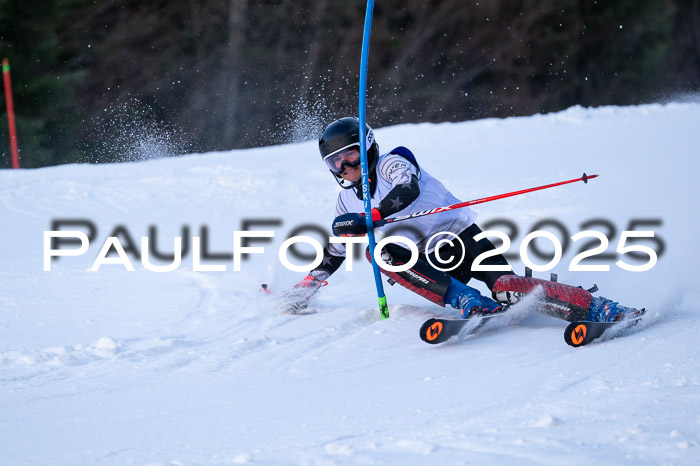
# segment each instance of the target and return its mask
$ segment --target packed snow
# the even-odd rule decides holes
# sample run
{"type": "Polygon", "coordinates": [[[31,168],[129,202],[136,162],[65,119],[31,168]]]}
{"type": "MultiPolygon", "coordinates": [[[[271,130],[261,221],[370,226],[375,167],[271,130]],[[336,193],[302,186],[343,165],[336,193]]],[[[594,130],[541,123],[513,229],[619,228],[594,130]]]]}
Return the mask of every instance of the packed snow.
{"type": "MultiPolygon", "coordinates": [[[[596,179],[475,206],[478,224],[505,231],[512,241],[509,253],[519,256],[520,242],[538,224],[568,244],[555,271],[562,283],[601,288],[597,294],[649,311],[635,333],[579,348],[568,347],[563,340],[564,321],[525,310],[498,328],[436,346],[425,345],[417,336],[421,322],[434,315],[457,316],[456,310],[439,307],[400,287],[385,285],[391,318],[380,320],[371,266],[358,257],[351,272],[339,270],[313,300],[310,315],[281,314],[274,299],[258,291],[261,282],[280,292],[304,277],[281,266],[278,248],[292,232],[321,239],[332,220],[338,187],[319,158],[315,142],[107,165],[74,165],[0,172],[0,465],[175,464],[687,464],[700,463],[700,277],[697,246],[700,103],[673,103],[631,107],[573,108],[556,114],[456,123],[405,125],[377,129],[376,136],[383,151],[401,145],[412,149],[424,169],[441,180],[459,199],[474,199],[597,173],[596,179]],[[85,254],[56,258],[44,272],[44,234],[58,220],[83,222],[59,228],[94,233],[85,254]],[[637,266],[647,261],[616,253],[622,230],[654,230],[654,239],[637,240],[660,253],[652,270],[631,273],[615,264],[619,259],[637,266]],[[583,241],[575,243],[569,237],[590,228],[609,236],[608,256],[590,258],[584,264],[609,264],[610,271],[578,272],[568,270],[583,241]],[[163,254],[172,254],[176,236],[189,244],[180,265],[163,274],[146,269],[138,254],[144,236],[163,254]],[[251,241],[249,247],[264,247],[264,253],[249,254],[234,272],[234,231],[269,230],[275,238],[251,241]],[[105,263],[90,271],[109,235],[118,237],[135,272],[120,264],[105,263]],[[207,241],[203,265],[225,267],[226,271],[199,271],[191,248],[195,236],[207,241]]],[[[547,255],[552,246],[540,238],[536,243],[547,255]]],[[[524,265],[518,257],[510,261],[520,274],[524,265]]],[[[149,258],[154,264],[167,265],[171,261],[149,258]]],[[[549,279],[549,271],[534,274],[549,279]]]]}

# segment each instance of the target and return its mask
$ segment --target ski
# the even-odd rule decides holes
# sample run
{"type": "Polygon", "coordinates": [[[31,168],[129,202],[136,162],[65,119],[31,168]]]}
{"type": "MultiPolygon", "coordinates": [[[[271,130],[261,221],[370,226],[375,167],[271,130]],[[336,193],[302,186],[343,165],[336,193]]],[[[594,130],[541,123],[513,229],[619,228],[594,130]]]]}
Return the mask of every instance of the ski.
{"type": "Polygon", "coordinates": [[[473,334],[483,327],[492,318],[503,314],[503,311],[489,315],[481,316],[465,319],[453,319],[431,318],[425,321],[422,325],[419,332],[421,340],[429,344],[437,344],[442,343],[454,336],[465,336],[473,334]]]}
{"type": "Polygon", "coordinates": [[[644,314],[638,316],[620,321],[614,322],[606,322],[576,321],[571,323],[565,328],[564,337],[566,343],[573,347],[578,347],[583,346],[600,339],[606,332],[611,333],[613,338],[626,333],[640,322],[644,314]]]}

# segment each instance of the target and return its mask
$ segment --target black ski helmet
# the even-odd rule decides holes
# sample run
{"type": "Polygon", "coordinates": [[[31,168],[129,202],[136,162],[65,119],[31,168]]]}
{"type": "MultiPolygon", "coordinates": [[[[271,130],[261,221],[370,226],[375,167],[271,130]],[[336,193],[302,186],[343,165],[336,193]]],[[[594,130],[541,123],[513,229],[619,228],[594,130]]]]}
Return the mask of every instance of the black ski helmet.
{"type": "MultiPolygon", "coordinates": [[[[351,117],[344,117],[329,124],[319,137],[319,148],[321,156],[323,160],[337,152],[352,146],[360,144],[359,127],[359,119],[351,117]]],[[[368,166],[368,172],[371,174],[375,167],[379,156],[379,150],[378,145],[374,138],[374,134],[369,125],[366,125],[366,142],[368,166]]],[[[357,186],[361,184],[361,179],[353,183],[347,181],[332,171],[331,172],[340,186],[345,189],[349,189],[357,186]]]]}

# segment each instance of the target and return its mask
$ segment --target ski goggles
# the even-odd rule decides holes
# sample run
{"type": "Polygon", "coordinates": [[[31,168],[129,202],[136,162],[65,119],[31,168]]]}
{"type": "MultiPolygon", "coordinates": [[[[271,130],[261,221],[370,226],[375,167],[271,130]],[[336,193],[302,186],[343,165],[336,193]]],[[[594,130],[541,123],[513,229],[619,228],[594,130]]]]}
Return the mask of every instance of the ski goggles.
{"type": "Polygon", "coordinates": [[[324,159],[324,161],[332,173],[339,175],[345,171],[349,167],[357,167],[360,163],[359,145],[356,143],[342,148],[328,155],[324,159]]]}

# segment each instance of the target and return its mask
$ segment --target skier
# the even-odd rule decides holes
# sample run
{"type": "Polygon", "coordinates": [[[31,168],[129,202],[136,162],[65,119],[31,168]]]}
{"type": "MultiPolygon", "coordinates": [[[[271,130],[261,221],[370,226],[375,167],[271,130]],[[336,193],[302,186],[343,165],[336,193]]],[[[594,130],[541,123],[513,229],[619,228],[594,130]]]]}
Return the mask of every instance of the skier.
{"type": "MultiPolygon", "coordinates": [[[[641,311],[626,307],[603,297],[593,297],[589,291],[560,283],[515,275],[509,271],[472,271],[472,265],[477,256],[495,248],[487,238],[473,240],[482,231],[475,222],[476,212],[466,207],[426,217],[413,218],[401,222],[400,226],[388,224],[380,228],[388,234],[400,235],[414,242],[422,253],[414,266],[403,272],[381,271],[395,282],[442,306],[449,305],[459,310],[462,317],[467,318],[502,312],[507,305],[514,303],[540,285],[546,294],[543,311],[568,321],[584,320],[611,322],[638,315],[641,311]],[[482,281],[492,292],[492,300],[467,284],[472,278],[482,281]],[[449,232],[461,240],[435,250],[440,239],[453,239],[446,236],[431,239],[436,233],[449,232]]],[[[365,131],[373,222],[396,214],[402,215],[460,202],[442,183],[420,167],[412,152],[403,146],[381,155],[372,130],[368,125],[365,131]]],[[[330,123],[319,137],[319,149],[323,160],[342,189],[338,196],[333,232],[337,236],[360,236],[366,234],[361,176],[359,145],[359,119],[346,117],[330,123]]],[[[346,252],[345,245],[330,243],[325,249],[322,263],[291,289],[282,295],[290,312],[299,312],[306,308],[309,300],[344,261],[346,252]]],[[[411,254],[409,250],[395,244],[390,244],[382,249],[382,258],[387,264],[407,264],[411,254]]],[[[499,253],[483,259],[482,264],[508,266],[506,259],[499,253]]]]}

